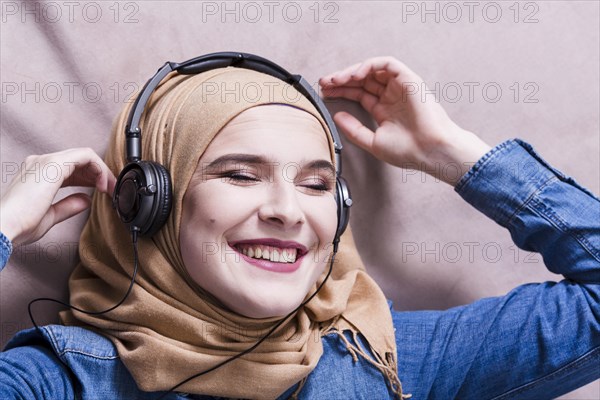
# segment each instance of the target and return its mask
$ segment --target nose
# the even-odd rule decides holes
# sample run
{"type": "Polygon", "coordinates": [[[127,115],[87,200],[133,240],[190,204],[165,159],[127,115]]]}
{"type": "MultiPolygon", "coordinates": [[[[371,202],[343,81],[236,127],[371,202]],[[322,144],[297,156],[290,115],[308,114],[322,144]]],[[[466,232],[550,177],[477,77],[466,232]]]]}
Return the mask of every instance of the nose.
{"type": "Polygon", "coordinates": [[[270,186],[265,197],[265,200],[259,208],[258,217],[263,221],[286,230],[302,225],[306,222],[304,212],[299,201],[297,192],[294,184],[289,182],[273,182],[270,186]]]}

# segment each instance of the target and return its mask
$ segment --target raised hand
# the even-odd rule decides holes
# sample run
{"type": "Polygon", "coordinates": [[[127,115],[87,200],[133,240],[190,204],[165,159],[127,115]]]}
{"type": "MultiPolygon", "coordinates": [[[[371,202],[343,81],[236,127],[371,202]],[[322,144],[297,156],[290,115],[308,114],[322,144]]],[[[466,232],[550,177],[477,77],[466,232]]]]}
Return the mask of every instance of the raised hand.
{"type": "Polygon", "coordinates": [[[488,145],[471,132],[464,130],[451,120],[440,104],[431,95],[422,97],[422,91],[426,90],[426,85],[420,77],[400,61],[392,57],[374,57],[323,77],[319,81],[324,97],[337,97],[357,101],[369,112],[378,124],[378,128],[374,132],[363,125],[358,119],[346,112],[339,112],[334,115],[334,120],[349,140],[372,154],[379,159],[399,167],[422,170],[454,186],[462,175],[482,156],[491,149],[488,145]],[[448,163],[457,164],[447,169],[448,163]],[[451,170],[456,173],[442,173],[451,170]]]}
{"type": "Polygon", "coordinates": [[[13,245],[32,243],[40,239],[53,226],[87,209],[91,204],[91,197],[85,193],[72,194],[53,204],[54,199],[60,187],[75,186],[95,187],[99,191],[111,195],[115,186],[116,178],[103,161],[91,148],[72,148],[64,151],[42,155],[33,155],[26,158],[17,174],[3,193],[0,204],[0,231],[12,241],[13,245]]]}

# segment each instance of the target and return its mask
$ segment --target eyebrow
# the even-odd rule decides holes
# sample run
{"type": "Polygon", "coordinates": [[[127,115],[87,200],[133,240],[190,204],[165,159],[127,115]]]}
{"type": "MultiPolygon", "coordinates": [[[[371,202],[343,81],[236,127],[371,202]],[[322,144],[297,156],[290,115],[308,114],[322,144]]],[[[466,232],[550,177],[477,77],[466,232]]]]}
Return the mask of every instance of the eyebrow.
{"type": "MultiPolygon", "coordinates": [[[[221,156],[216,159],[203,168],[203,172],[221,168],[229,163],[258,164],[276,164],[275,162],[263,156],[259,155],[239,153],[234,153],[221,156]]],[[[337,175],[334,165],[329,161],[323,159],[319,159],[306,163],[302,168],[315,170],[324,169],[333,176],[337,175]]]]}

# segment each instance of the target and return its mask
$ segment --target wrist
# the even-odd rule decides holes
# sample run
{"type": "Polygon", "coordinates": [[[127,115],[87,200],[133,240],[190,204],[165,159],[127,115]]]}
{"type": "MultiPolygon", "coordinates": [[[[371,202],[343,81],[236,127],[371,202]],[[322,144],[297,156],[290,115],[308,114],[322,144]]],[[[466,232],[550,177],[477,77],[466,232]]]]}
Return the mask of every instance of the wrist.
{"type": "Polygon", "coordinates": [[[426,172],[454,187],[463,175],[467,173],[474,164],[484,155],[491,150],[490,146],[473,133],[459,128],[460,129],[451,134],[445,139],[439,142],[427,152],[424,162],[427,168],[426,172]]]}

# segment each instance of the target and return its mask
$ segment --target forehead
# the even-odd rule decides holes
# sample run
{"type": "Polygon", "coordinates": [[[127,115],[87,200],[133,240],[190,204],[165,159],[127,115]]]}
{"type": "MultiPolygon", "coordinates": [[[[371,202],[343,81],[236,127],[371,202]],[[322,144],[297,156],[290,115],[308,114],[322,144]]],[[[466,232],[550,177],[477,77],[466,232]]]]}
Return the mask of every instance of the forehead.
{"type": "Polygon", "coordinates": [[[275,154],[295,158],[303,159],[322,158],[330,161],[329,143],[326,132],[318,120],[308,112],[287,105],[262,105],[245,110],[229,122],[212,141],[201,158],[203,159],[214,158],[225,153],[242,153],[246,152],[275,154]]]}

